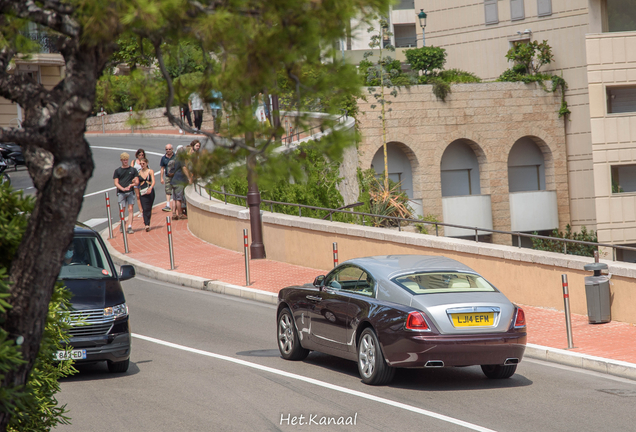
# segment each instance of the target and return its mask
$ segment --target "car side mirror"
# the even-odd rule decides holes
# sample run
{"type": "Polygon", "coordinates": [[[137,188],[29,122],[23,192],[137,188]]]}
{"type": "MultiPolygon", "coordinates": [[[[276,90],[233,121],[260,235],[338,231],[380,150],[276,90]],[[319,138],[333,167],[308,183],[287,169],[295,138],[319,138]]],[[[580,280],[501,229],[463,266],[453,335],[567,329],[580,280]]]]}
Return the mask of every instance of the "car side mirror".
{"type": "Polygon", "coordinates": [[[120,274],[119,279],[120,281],[124,281],[133,278],[136,274],[134,266],[130,265],[122,265],[120,268],[120,274]]]}
{"type": "Polygon", "coordinates": [[[316,277],[313,283],[313,285],[317,287],[321,287],[324,282],[325,278],[325,275],[321,275],[316,277]]]}

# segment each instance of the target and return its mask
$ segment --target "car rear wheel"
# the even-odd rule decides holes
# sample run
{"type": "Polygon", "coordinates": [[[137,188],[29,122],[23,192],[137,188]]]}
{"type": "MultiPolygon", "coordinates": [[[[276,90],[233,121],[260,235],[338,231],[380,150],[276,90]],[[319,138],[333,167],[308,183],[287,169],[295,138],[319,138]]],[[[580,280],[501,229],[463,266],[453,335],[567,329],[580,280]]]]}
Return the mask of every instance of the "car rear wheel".
{"type": "Polygon", "coordinates": [[[358,369],[363,382],[372,385],[381,385],[388,384],[392,379],[395,373],[395,369],[386,364],[379,342],[375,333],[372,328],[367,328],[362,332],[358,346],[358,369]]]}
{"type": "Polygon", "coordinates": [[[285,308],[279,313],[278,320],[278,328],[277,332],[278,338],[278,345],[281,356],[287,360],[303,360],[308,356],[309,351],[301,346],[291,312],[289,309],[285,308]]]}
{"type": "Polygon", "coordinates": [[[123,373],[127,371],[129,367],[129,359],[126,359],[128,360],[117,362],[107,361],[108,368],[109,372],[114,373],[123,373]]]}
{"type": "Polygon", "coordinates": [[[481,365],[481,369],[486,376],[491,379],[506,379],[511,377],[515,372],[517,367],[516,363],[512,365],[481,365]]]}

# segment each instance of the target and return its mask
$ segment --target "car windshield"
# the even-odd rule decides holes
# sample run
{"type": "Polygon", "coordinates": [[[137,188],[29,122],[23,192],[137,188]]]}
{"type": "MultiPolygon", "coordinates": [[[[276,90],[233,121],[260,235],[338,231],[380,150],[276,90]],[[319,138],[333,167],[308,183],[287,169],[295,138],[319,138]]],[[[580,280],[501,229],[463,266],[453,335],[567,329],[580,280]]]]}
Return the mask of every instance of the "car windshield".
{"type": "Polygon", "coordinates": [[[97,238],[88,236],[86,237],[75,237],[72,243],[67,250],[59,275],[58,279],[97,279],[113,277],[113,272],[108,260],[106,254],[97,238]]]}
{"type": "Polygon", "coordinates": [[[475,292],[496,292],[495,288],[479,275],[455,272],[428,272],[426,273],[415,273],[394,278],[393,281],[415,295],[434,293],[475,292]]]}

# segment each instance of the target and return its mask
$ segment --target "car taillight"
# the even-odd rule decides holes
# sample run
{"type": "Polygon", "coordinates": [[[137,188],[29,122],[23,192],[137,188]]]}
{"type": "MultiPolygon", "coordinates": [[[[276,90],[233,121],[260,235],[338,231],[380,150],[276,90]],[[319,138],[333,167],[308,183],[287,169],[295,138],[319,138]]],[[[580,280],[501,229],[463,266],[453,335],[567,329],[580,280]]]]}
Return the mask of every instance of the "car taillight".
{"type": "Polygon", "coordinates": [[[406,329],[410,330],[423,331],[431,331],[424,317],[420,312],[414,311],[409,314],[406,321],[406,329]]]}
{"type": "Polygon", "coordinates": [[[525,314],[522,308],[517,308],[516,316],[514,326],[516,328],[525,327],[526,325],[525,314]]]}

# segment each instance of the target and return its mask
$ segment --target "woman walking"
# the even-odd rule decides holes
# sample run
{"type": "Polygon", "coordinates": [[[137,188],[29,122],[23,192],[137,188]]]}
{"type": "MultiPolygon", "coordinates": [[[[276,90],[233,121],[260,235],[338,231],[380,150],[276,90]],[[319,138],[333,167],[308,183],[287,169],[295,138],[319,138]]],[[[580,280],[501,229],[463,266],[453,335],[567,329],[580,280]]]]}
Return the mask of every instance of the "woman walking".
{"type": "Polygon", "coordinates": [[[155,199],[154,184],[155,186],[154,172],[148,166],[148,161],[144,156],[140,161],[141,168],[139,172],[139,188],[140,202],[142,209],[146,233],[150,230],[150,222],[152,209],[155,199]]]}

